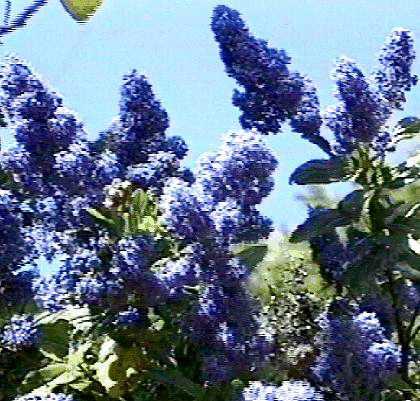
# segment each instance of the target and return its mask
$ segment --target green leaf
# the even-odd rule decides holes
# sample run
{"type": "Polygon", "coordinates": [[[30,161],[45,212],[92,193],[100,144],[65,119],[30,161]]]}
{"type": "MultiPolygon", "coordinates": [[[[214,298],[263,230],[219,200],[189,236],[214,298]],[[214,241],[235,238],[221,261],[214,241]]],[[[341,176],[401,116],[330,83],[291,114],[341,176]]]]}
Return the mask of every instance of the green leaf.
{"type": "Polygon", "coordinates": [[[50,353],[60,357],[64,357],[68,354],[69,332],[69,327],[68,323],[63,320],[53,324],[49,324],[42,327],[43,336],[42,337],[41,347],[44,352],[50,353]]]}
{"type": "Polygon", "coordinates": [[[153,379],[158,381],[158,382],[174,386],[192,396],[198,399],[202,399],[204,392],[200,385],[193,382],[189,379],[184,376],[180,371],[174,369],[170,370],[151,369],[148,373],[153,379]]]}
{"type": "Polygon", "coordinates": [[[92,342],[87,342],[82,344],[78,346],[78,347],[73,353],[69,354],[68,359],[68,364],[71,368],[75,368],[84,362],[85,355],[87,352],[92,346],[92,342]]]}
{"type": "Polygon", "coordinates": [[[63,374],[67,371],[67,365],[64,363],[55,363],[47,366],[47,367],[34,371],[30,372],[25,378],[21,386],[21,391],[28,392],[47,384],[63,374]]]}
{"type": "Polygon", "coordinates": [[[76,327],[76,325],[79,329],[81,325],[90,324],[90,312],[88,308],[73,307],[69,307],[64,310],[55,313],[47,312],[42,313],[37,316],[38,324],[42,325],[53,324],[58,322],[61,320],[65,321],[76,327]]]}
{"type": "Polygon", "coordinates": [[[86,22],[97,10],[103,2],[103,0],[60,0],[65,9],[71,16],[74,19],[79,22],[86,22]]]}
{"type": "Polygon", "coordinates": [[[316,184],[327,184],[333,182],[345,181],[348,175],[347,168],[348,163],[347,158],[341,157],[335,157],[330,159],[323,159],[311,160],[298,167],[292,174],[289,179],[290,184],[294,183],[299,185],[316,184]]]}
{"type": "Polygon", "coordinates": [[[107,217],[103,214],[97,210],[92,208],[88,208],[87,211],[94,219],[96,222],[111,230],[116,231],[118,230],[120,223],[117,221],[109,217],[107,217]]]}
{"type": "Polygon", "coordinates": [[[302,224],[297,227],[290,237],[290,241],[294,243],[304,241],[316,236],[322,235],[330,231],[336,227],[344,226],[349,224],[353,221],[347,216],[342,214],[339,210],[333,209],[315,209],[307,220],[302,224]]]}
{"type": "Polygon", "coordinates": [[[355,190],[346,196],[343,200],[339,202],[338,206],[338,210],[352,218],[358,218],[362,212],[366,197],[366,194],[364,190],[355,190]]]}
{"type": "Polygon", "coordinates": [[[142,355],[136,347],[124,348],[119,345],[112,338],[105,338],[105,340],[102,344],[99,353],[99,360],[95,363],[94,368],[96,372],[96,378],[107,391],[110,397],[118,398],[122,396],[127,386],[127,382],[132,375],[136,375],[140,366],[142,365],[142,355]]]}
{"type": "Polygon", "coordinates": [[[251,268],[255,268],[258,264],[262,262],[267,253],[268,247],[266,244],[242,244],[237,246],[234,250],[234,254],[246,265],[251,268]]]}
{"type": "Polygon", "coordinates": [[[396,132],[397,137],[397,141],[399,141],[403,139],[409,139],[413,138],[418,135],[420,135],[420,119],[416,117],[407,117],[399,121],[398,126],[400,129],[396,132]]]}
{"type": "Polygon", "coordinates": [[[395,267],[403,276],[413,281],[413,282],[420,283],[420,270],[415,269],[406,263],[400,263],[395,266],[395,267]]]}

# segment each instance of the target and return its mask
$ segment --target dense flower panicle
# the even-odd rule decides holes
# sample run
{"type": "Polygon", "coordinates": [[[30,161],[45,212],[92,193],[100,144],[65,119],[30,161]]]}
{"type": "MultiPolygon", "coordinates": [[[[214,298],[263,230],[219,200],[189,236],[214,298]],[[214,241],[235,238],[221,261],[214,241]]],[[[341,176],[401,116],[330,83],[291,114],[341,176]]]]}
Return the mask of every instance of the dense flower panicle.
{"type": "Polygon", "coordinates": [[[395,375],[396,371],[396,367],[398,367],[401,359],[399,350],[396,344],[390,340],[385,339],[380,342],[376,342],[370,346],[367,352],[367,365],[371,370],[371,375],[379,374],[381,378],[386,380],[389,376],[395,375]]]}
{"type": "Polygon", "coordinates": [[[180,238],[192,241],[204,236],[209,232],[209,228],[212,227],[212,222],[204,204],[202,204],[193,190],[187,183],[177,178],[172,178],[166,184],[160,202],[160,207],[162,211],[162,218],[165,222],[168,228],[174,232],[180,238]]]}
{"type": "Polygon", "coordinates": [[[317,340],[321,352],[316,361],[313,371],[320,384],[330,389],[346,399],[353,401],[366,401],[371,399],[385,388],[388,381],[396,374],[400,361],[400,351],[392,341],[386,338],[384,330],[374,313],[360,312],[356,309],[352,312],[341,312],[341,316],[335,315],[330,311],[323,314],[320,321],[321,331],[317,340]]]}
{"type": "Polygon", "coordinates": [[[322,124],[322,120],[320,112],[320,106],[318,96],[314,84],[308,78],[304,78],[304,91],[300,102],[295,113],[291,118],[291,122],[290,123],[292,128],[295,132],[302,133],[304,137],[309,138],[319,135],[319,131],[322,124]]]}
{"type": "Polygon", "coordinates": [[[193,246],[189,246],[182,257],[176,260],[167,262],[157,273],[157,277],[163,282],[166,287],[170,298],[175,299],[179,299],[184,297],[186,292],[186,287],[196,286],[198,284],[201,273],[200,258],[200,254],[196,255],[193,251],[197,248],[193,246]]]}
{"type": "Polygon", "coordinates": [[[197,184],[201,186],[203,192],[209,192],[215,202],[221,202],[227,199],[232,198],[242,206],[252,206],[260,203],[271,191],[274,184],[271,176],[277,166],[277,160],[270,150],[266,147],[261,138],[255,133],[241,132],[243,133],[232,133],[225,136],[222,145],[216,154],[206,155],[199,163],[197,174],[197,184]]]}
{"type": "Polygon", "coordinates": [[[155,134],[164,132],[169,126],[169,121],[167,113],[161,106],[160,102],[156,100],[151,86],[144,75],[139,75],[135,69],[131,73],[124,76],[121,91],[120,109],[121,113],[121,120],[125,126],[135,127],[138,131],[150,136],[155,134]]]}
{"type": "Polygon", "coordinates": [[[119,175],[120,167],[115,155],[109,151],[105,151],[97,157],[91,153],[89,146],[87,142],[80,141],[74,143],[65,151],[60,152],[55,155],[55,166],[59,172],[58,184],[65,189],[66,193],[77,195],[88,192],[90,195],[94,195],[98,192],[102,192],[103,187],[111,183],[113,179],[119,175]]]}
{"type": "Polygon", "coordinates": [[[219,151],[205,156],[200,160],[194,183],[190,186],[178,179],[173,179],[165,186],[160,202],[163,222],[179,238],[190,244],[190,249],[194,249],[194,255],[184,257],[176,262],[169,262],[159,274],[168,286],[171,298],[178,299],[186,295],[184,288],[197,285],[201,288],[197,304],[184,323],[186,331],[190,337],[203,351],[203,379],[212,383],[228,381],[241,374],[258,368],[264,360],[263,350],[267,350],[267,339],[257,338],[258,326],[257,320],[258,310],[254,301],[243,285],[249,274],[249,269],[232,255],[230,246],[241,241],[256,241],[268,235],[271,230],[271,221],[261,216],[256,207],[271,190],[273,185],[271,175],[278,162],[256,133],[227,134],[219,151]],[[232,343],[221,340],[218,328],[224,326],[229,334],[225,339],[234,339],[232,343]]]}
{"type": "Polygon", "coordinates": [[[398,305],[397,307],[401,317],[406,320],[410,321],[414,315],[420,308],[420,285],[409,280],[405,280],[397,284],[395,289],[398,299],[398,305]]]}
{"type": "Polygon", "coordinates": [[[143,189],[153,189],[151,190],[159,193],[161,188],[165,185],[165,180],[169,177],[176,176],[179,165],[179,158],[175,153],[162,151],[155,154],[150,154],[147,162],[128,167],[127,174],[127,179],[136,184],[143,189]]]}
{"type": "Polygon", "coordinates": [[[374,76],[376,80],[379,90],[392,107],[397,108],[402,108],[403,103],[406,101],[405,92],[410,90],[417,82],[418,76],[412,75],[411,70],[415,57],[413,34],[408,29],[398,28],[393,30],[388,37],[384,46],[379,56],[379,60],[381,67],[374,76]]]}
{"type": "Polygon", "coordinates": [[[83,126],[72,112],[63,107],[61,98],[44,83],[20,60],[13,58],[6,62],[2,68],[0,85],[2,89],[1,101],[4,106],[4,110],[9,118],[13,120],[16,131],[16,140],[39,165],[40,170],[48,174],[53,154],[66,149],[78,136],[83,135],[83,126]]]}
{"type": "Polygon", "coordinates": [[[242,401],[321,401],[324,399],[321,393],[317,391],[306,381],[284,381],[281,386],[268,385],[261,382],[251,382],[251,384],[243,390],[242,397],[242,401]]]}
{"type": "Polygon", "coordinates": [[[16,397],[14,401],[74,401],[74,399],[71,395],[67,395],[63,393],[58,393],[42,394],[36,394],[32,393],[17,398],[16,397]]]}
{"type": "Polygon", "coordinates": [[[120,239],[116,246],[116,251],[113,260],[115,264],[119,266],[120,272],[123,274],[130,274],[131,271],[135,275],[139,271],[144,270],[156,256],[155,240],[152,236],[143,235],[145,236],[128,237],[120,239]]]}
{"type": "Polygon", "coordinates": [[[11,57],[6,59],[0,70],[0,75],[1,79],[0,83],[0,87],[2,91],[1,102],[4,107],[9,111],[8,117],[14,120],[14,116],[11,105],[14,100],[24,93],[33,93],[43,89],[43,85],[38,78],[33,75],[28,65],[26,64],[16,57],[11,57]]]}
{"type": "Polygon", "coordinates": [[[390,115],[390,109],[370,85],[369,82],[354,61],[346,58],[341,58],[337,64],[333,75],[336,81],[338,90],[337,97],[340,103],[334,108],[327,109],[325,116],[326,123],[334,134],[337,142],[336,150],[340,153],[347,153],[352,151],[358,144],[365,143],[369,144],[375,139],[390,115]]]}
{"type": "Polygon", "coordinates": [[[11,351],[17,352],[35,347],[38,343],[40,339],[40,332],[34,321],[33,316],[27,315],[14,315],[10,320],[10,322],[4,326],[1,333],[0,342],[1,346],[11,351]]]}
{"type": "MultiPolygon", "coordinates": [[[[81,248],[76,251],[72,256],[67,258],[57,272],[48,277],[41,278],[34,283],[35,299],[40,306],[45,309],[54,312],[63,309],[71,303],[82,304],[84,300],[80,298],[87,290],[85,281],[81,282],[83,278],[90,273],[91,275],[101,270],[102,262],[98,256],[96,250],[85,249],[81,248]]],[[[95,287],[98,295],[98,283],[95,287]]],[[[94,293],[93,286],[90,294],[94,293]]]]}
{"type": "Polygon", "coordinates": [[[265,146],[260,137],[253,133],[227,134],[221,148],[217,153],[204,156],[200,161],[194,184],[190,186],[178,179],[173,179],[166,184],[161,201],[162,216],[168,227],[180,237],[191,241],[215,236],[229,242],[237,242],[241,240],[255,240],[262,236],[268,235],[271,229],[271,222],[259,214],[255,207],[263,198],[269,194],[273,186],[272,174],[277,165],[275,157],[265,146]]]}
{"type": "Polygon", "coordinates": [[[19,209],[19,201],[8,191],[0,190],[0,264],[1,272],[6,271],[17,270],[20,266],[21,268],[31,249],[29,238],[25,233],[25,229],[23,225],[23,217],[21,212],[19,209]]]}
{"type": "Polygon", "coordinates": [[[34,282],[38,279],[38,273],[34,269],[30,269],[5,275],[2,275],[0,289],[2,296],[0,303],[3,306],[12,307],[20,304],[24,305],[32,301],[34,294],[32,286],[34,282]]]}
{"type": "Polygon", "coordinates": [[[379,155],[383,155],[385,151],[393,149],[391,145],[392,137],[388,123],[394,109],[401,109],[406,100],[405,92],[410,91],[417,82],[417,76],[411,74],[411,69],[415,56],[413,45],[413,36],[410,31],[403,29],[396,29],[389,36],[379,56],[380,68],[369,77],[365,77],[354,61],[343,57],[338,62],[333,75],[338,87],[337,96],[339,104],[326,110],[324,120],[335,136],[336,140],[335,152],[347,154],[351,152],[360,144],[370,145],[379,155]]]}
{"type": "Polygon", "coordinates": [[[145,162],[149,153],[154,153],[162,149],[164,145],[165,139],[164,133],[169,126],[169,121],[167,113],[161,106],[160,102],[156,99],[151,86],[148,82],[145,76],[138,74],[135,70],[124,77],[121,90],[120,113],[116,128],[118,129],[114,141],[115,151],[122,165],[127,166],[145,162]]]}
{"type": "Polygon", "coordinates": [[[211,26],[220,47],[220,54],[228,75],[235,79],[243,88],[244,92],[234,91],[233,102],[242,112],[240,119],[241,124],[244,129],[255,128],[263,134],[280,132],[282,122],[294,115],[303,96],[304,80],[298,73],[289,71],[288,66],[290,59],[284,51],[269,47],[266,41],[256,38],[251,34],[237,11],[222,5],[215,8],[212,19],[211,26]]]}
{"type": "Polygon", "coordinates": [[[361,312],[367,312],[375,314],[384,330],[384,333],[387,338],[391,338],[393,332],[395,328],[395,317],[394,310],[392,304],[390,300],[384,297],[377,294],[371,294],[364,297],[359,303],[359,308],[361,312]]]}
{"type": "Polygon", "coordinates": [[[120,111],[119,116],[108,131],[102,134],[100,139],[95,144],[91,144],[91,148],[96,152],[102,152],[105,148],[115,154],[120,168],[120,177],[131,181],[145,190],[149,190],[160,196],[164,181],[172,177],[179,177],[189,182],[193,182],[193,177],[186,171],[180,168],[180,162],[188,152],[188,148],[184,140],[178,136],[167,137],[165,132],[169,125],[168,115],[154,95],[152,88],[145,77],[135,71],[125,76],[121,90],[120,111]]]}
{"type": "Polygon", "coordinates": [[[74,291],[76,300],[78,300],[80,305],[97,306],[103,306],[107,307],[112,301],[114,299],[120,297],[123,292],[123,286],[120,280],[119,280],[113,275],[103,273],[92,277],[87,275],[83,276],[76,282],[74,291]]]}
{"type": "Polygon", "coordinates": [[[130,327],[137,326],[144,322],[145,320],[142,316],[138,309],[130,306],[127,310],[122,311],[118,312],[117,316],[114,322],[117,326],[124,327],[130,327]]]}

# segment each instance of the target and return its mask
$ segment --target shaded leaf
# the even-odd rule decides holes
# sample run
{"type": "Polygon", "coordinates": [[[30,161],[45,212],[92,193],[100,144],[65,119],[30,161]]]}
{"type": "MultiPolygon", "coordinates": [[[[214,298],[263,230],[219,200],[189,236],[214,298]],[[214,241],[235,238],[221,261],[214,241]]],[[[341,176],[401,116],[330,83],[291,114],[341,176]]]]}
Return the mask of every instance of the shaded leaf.
{"type": "Polygon", "coordinates": [[[268,247],[266,244],[241,244],[234,250],[234,254],[245,264],[249,267],[252,268],[256,267],[264,258],[267,253],[268,247]]]}
{"type": "Polygon", "coordinates": [[[338,203],[338,209],[344,214],[349,215],[349,217],[355,218],[359,217],[363,209],[364,204],[365,200],[365,190],[355,190],[346,196],[343,200],[338,203]]]}
{"type": "Polygon", "coordinates": [[[347,225],[351,223],[351,219],[347,216],[343,215],[339,210],[333,209],[314,209],[311,213],[310,217],[302,224],[297,227],[290,237],[290,242],[298,242],[308,240],[313,237],[321,235],[330,231],[336,227],[339,227],[347,225]]]}
{"type": "Polygon", "coordinates": [[[342,181],[347,177],[347,159],[343,157],[334,157],[330,159],[321,159],[311,160],[298,167],[292,174],[289,179],[290,184],[294,183],[299,185],[316,184],[325,184],[342,181]]]}
{"type": "Polygon", "coordinates": [[[203,390],[200,385],[193,382],[189,379],[185,377],[182,373],[174,369],[172,370],[167,370],[151,369],[148,373],[150,377],[159,382],[167,384],[172,385],[196,398],[201,399],[203,396],[203,390]]]}
{"type": "Polygon", "coordinates": [[[21,390],[24,392],[28,392],[47,384],[66,372],[67,370],[67,365],[64,363],[55,363],[47,366],[47,367],[34,371],[30,372],[25,378],[21,386],[21,390]]]}

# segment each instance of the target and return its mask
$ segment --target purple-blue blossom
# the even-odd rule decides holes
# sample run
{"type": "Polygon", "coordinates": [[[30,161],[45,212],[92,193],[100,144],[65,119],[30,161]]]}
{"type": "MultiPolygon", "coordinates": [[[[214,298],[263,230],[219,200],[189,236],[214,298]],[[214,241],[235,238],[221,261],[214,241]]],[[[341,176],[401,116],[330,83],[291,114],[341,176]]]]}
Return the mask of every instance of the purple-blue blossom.
{"type": "Polygon", "coordinates": [[[387,38],[385,44],[380,53],[379,58],[380,67],[374,76],[379,91],[392,107],[400,109],[406,101],[405,92],[410,91],[419,78],[411,73],[412,65],[415,59],[414,42],[413,33],[407,29],[401,28],[395,28],[387,38]]]}
{"type": "Polygon", "coordinates": [[[125,327],[125,328],[137,326],[145,322],[146,319],[138,309],[130,306],[125,310],[118,312],[116,319],[114,320],[114,324],[120,327],[125,327]]]}
{"type": "Polygon", "coordinates": [[[8,350],[16,352],[21,351],[35,347],[38,343],[41,337],[41,334],[32,315],[14,315],[6,325],[2,328],[0,336],[0,345],[8,350]]]}
{"type": "Polygon", "coordinates": [[[314,376],[320,385],[336,394],[340,399],[354,401],[367,401],[378,395],[397,372],[400,362],[400,351],[396,345],[385,336],[385,332],[375,314],[367,312],[359,312],[357,307],[348,305],[345,309],[338,307],[336,313],[332,310],[326,312],[322,315],[319,323],[321,328],[317,341],[320,353],[313,367],[314,376]]]}
{"type": "Polygon", "coordinates": [[[32,393],[14,399],[14,401],[74,401],[74,400],[73,396],[64,394],[65,393],[60,393],[40,394],[32,393]]]}
{"type": "Polygon", "coordinates": [[[267,384],[258,381],[256,382],[252,382],[242,391],[242,401],[323,401],[324,399],[321,393],[315,389],[306,381],[301,381],[285,381],[279,386],[267,384]]]}
{"type": "Polygon", "coordinates": [[[255,128],[263,134],[280,132],[282,124],[296,113],[299,104],[303,95],[304,85],[303,77],[299,74],[288,69],[291,60],[284,51],[271,48],[266,41],[254,37],[246,26],[238,12],[221,4],[214,9],[211,26],[220,48],[220,55],[228,75],[235,79],[244,91],[235,90],[233,97],[233,104],[243,112],[240,118],[241,125],[245,129],[255,128]]]}

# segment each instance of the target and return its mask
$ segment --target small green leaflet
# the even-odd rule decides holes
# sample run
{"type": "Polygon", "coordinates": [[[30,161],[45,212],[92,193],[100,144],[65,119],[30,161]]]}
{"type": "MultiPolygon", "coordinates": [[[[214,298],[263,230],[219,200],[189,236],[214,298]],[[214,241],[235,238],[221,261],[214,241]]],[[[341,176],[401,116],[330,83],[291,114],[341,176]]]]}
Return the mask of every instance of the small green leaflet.
{"type": "Polygon", "coordinates": [[[70,16],[78,22],[86,22],[97,10],[103,2],[103,0],[61,0],[61,2],[66,11],[70,14],[70,16]]]}

